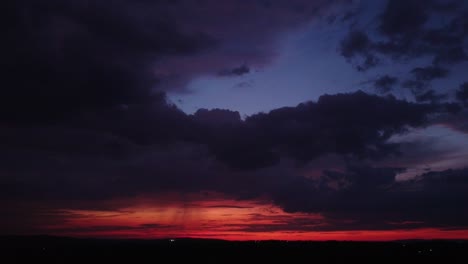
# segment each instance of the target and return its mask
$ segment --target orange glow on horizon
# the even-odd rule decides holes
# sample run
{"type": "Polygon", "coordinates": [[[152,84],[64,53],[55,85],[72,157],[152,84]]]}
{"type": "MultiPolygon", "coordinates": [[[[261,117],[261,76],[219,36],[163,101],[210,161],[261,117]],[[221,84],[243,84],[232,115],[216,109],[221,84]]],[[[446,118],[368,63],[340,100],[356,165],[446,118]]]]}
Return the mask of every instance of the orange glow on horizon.
{"type": "Polygon", "coordinates": [[[314,240],[383,241],[407,239],[468,239],[468,230],[445,230],[434,228],[402,229],[397,226],[392,230],[370,230],[322,231],[334,229],[322,214],[294,213],[288,213],[273,205],[268,200],[236,200],[220,197],[184,196],[182,200],[172,196],[153,199],[142,198],[131,201],[112,201],[116,206],[111,210],[58,209],[54,212],[62,218],[54,224],[41,227],[42,231],[52,235],[79,237],[155,239],[164,238],[179,238],[183,237],[198,238],[209,238],[229,240],[314,240]]]}

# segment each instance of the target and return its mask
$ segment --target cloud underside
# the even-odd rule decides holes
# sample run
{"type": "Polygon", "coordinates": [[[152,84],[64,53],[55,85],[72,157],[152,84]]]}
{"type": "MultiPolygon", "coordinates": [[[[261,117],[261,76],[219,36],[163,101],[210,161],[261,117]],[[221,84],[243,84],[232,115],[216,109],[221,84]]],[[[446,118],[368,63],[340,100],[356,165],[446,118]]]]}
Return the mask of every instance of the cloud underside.
{"type": "MultiPolygon", "coordinates": [[[[190,193],[213,191],[244,200],[266,197],[286,212],[320,213],[324,215],[336,229],[377,228],[393,228],[391,223],[410,222],[415,226],[465,227],[468,222],[466,169],[428,172],[411,181],[397,182],[394,176],[405,171],[406,167],[378,165],[388,158],[402,156],[402,144],[391,139],[437,121],[464,132],[466,110],[451,111],[450,105],[441,102],[444,95],[416,88],[435,79],[448,76],[447,63],[460,63],[459,57],[441,54],[440,44],[457,51],[458,39],[466,33],[461,27],[464,16],[455,21],[449,36],[440,36],[441,32],[423,31],[424,36],[415,33],[425,20],[425,14],[416,13],[414,18],[404,15],[405,28],[391,19],[394,6],[388,6],[379,30],[392,38],[388,43],[377,43],[364,32],[352,31],[341,47],[342,55],[350,59],[365,58],[360,71],[378,64],[377,53],[400,57],[403,49],[415,55],[421,42],[436,54],[433,65],[412,69],[412,80],[400,82],[393,76],[385,76],[374,81],[374,86],[386,93],[399,83],[417,91],[419,102],[407,102],[391,96],[380,96],[357,92],[322,96],[317,100],[253,115],[242,119],[237,111],[218,109],[201,109],[189,116],[167,101],[165,91],[183,92],[184,83],[192,77],[207,74],[235,77],[250,73],[251,68],[268,63],[275,56],[271,44],[276,34],[309,21],[330,5],[328,1],[242,1],[180,1],[169,5],[166,1],[115,1],[112,6],[78,1],[23,1],[1,3],[1,16],[12,24],[1,24],[3,40],[0,44],[4,77],[1,81],[0,114],[0,196],[8,210],[18,212],[14,206],[25,201],[52,202],[102,201],[169,192],[190,193]],[[427,39],[436,37],[444,39],[443,45],[427,39]],[[195,10],[192,17],[183,10],[195,10]]],[[[467,103],[466,85],[462,84],[455,95],[462,105],[467,103]]],[[[8,215],[8,222],[25,219],[25,212],[8,215]]],[[[420,145],[419,154],[428,150],[420,145]]]]}
{"type": "Polygon", "coordinates": [[[98,112],[84,113],[62,123],[51,125],[44,124],[26,128],[18,126],[3,126],[1,134],[3,150],[0,166],[4,175],[0,182],[2,199],[13,201],[35,200],[40,201],[102,201],[163,193],[169,191],[184,193],[213,191],[241,199],[255,199],[266,197],[286,212],[321,213],[339,229],[366,228],[391,228],[395,222],[413,221],[420,226],[465,226],[467,214],[460,212],[460,204],[467,200],[465,170],[426,173],[411,181],[397,182],[394,176],[404,171],[404,167],[377,167],[369,164],[401,155],[401,144],[389,140],[392,136],[405,134],[412,129],[426,126],[433,116],[446,113],[444,106],[432,103],[411,103],[388,96],[384,97],[357,92],[348,94],[324,95],[316,102],[306,102],[294,107],[287,107],[253,115],[241,120],[239,113],[222,109],[202,110],[188,116],[162,99],[157,103],[108,109],[98,112]],[[307,176],[308,170],[318,170],[318,176],[307,176]],[[317,168],[310,165],[321,159],[317,168]],[[344,219],[359,219],[350,222],[344,219]]]}
{"type": "Polygon", "coordinates": [[[222,2],[211,0],[195,1],[179,1],[172,3],[165,1],[139,1],[117,0],[110,7],[107,3],[53,0],[45,2],[29,0],[1,3],[1,15],[8,23],[2,24],[2,40],[0,47],[2,58],[2,95],[0,99],[0,119],[10,122],[40,122],[61,119],[83,108],[99,108],[152,101],[154,94],[163,91],[186,93],[186,85],[192,78],[202,75],[238,76],[248,73],[252,67],[261,67],[272,60],[276,53],[275,46],[277,34],[296,27],[319,17],[323,11],[336,3],[328,1],[239,1],[231,0],[222,2]]]}

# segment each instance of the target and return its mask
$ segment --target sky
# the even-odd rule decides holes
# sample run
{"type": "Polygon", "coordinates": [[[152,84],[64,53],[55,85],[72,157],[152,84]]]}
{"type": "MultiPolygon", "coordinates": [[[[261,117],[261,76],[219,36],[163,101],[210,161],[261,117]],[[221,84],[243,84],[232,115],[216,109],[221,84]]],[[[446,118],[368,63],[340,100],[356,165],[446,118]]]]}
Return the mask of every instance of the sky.
{"type": "Polygon", "coordinates": [[[20,0],[1,2],[0,12],[5,22],[1,24],[0,147],[0,235],[49,235],[78,237],[155,239],[185,237],[236,240],[330,240],[383,241],[403,239],[468,239],[468,15],[468,3],[462,0],[254,0],[250,1],[230,0],[117,0],[112,2],[73,0],[20,0]]]}

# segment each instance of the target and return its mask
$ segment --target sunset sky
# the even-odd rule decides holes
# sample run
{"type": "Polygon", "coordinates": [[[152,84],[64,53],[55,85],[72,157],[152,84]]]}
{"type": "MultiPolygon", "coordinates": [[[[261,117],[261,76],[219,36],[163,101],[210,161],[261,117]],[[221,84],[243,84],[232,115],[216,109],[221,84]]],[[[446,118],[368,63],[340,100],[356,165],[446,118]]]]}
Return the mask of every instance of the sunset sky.
{"type": "Polygon", "coordinates": [[[0,13],[5,22],[1,24],[0,165],[0,235],[45,235],[109,238],[214,238],[230,240],[331,240],[468,239],[468,2],[461,0],[244,0],[126,0],[104,1],[80,0],[18,0],[1,2],[0,13]]]}

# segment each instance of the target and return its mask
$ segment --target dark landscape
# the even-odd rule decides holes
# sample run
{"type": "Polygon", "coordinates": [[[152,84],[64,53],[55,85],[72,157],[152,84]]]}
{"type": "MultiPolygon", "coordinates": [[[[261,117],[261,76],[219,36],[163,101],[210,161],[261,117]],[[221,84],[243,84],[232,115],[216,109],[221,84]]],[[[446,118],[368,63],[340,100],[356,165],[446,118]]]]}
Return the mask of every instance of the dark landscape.
{"type": "Polygon", "coordinates": [[[467,259],[468,241],[464,240],[420,240],[381,242],[363,242],[329,241],[320,242],[304,241],[233,241],[183,238],[173,239],[146,240],[106,239],[86,239],[44,236],[7,236],[0,239],[2,247],[2,256],[14,261],[9,262],[33,260],[39,263],[50,263],[55,261],[61,263],[78,262],[82,263],[86,262],[93,263],[98,260],[109,261],[129,261],[129,263],[154,263],[161,260],[170,261],[193,260],[227,262],[254,259],[258,260],[273,261],[277,259],[287,259],[304,263],[309,263],[313,260],[341,260],[346,261],[348,257],[370,260],[376,257],[399,260],[408,260],[408,257],[423,259],[442,257],[446,260],[460,260],[462,264],[467,259]]]}

